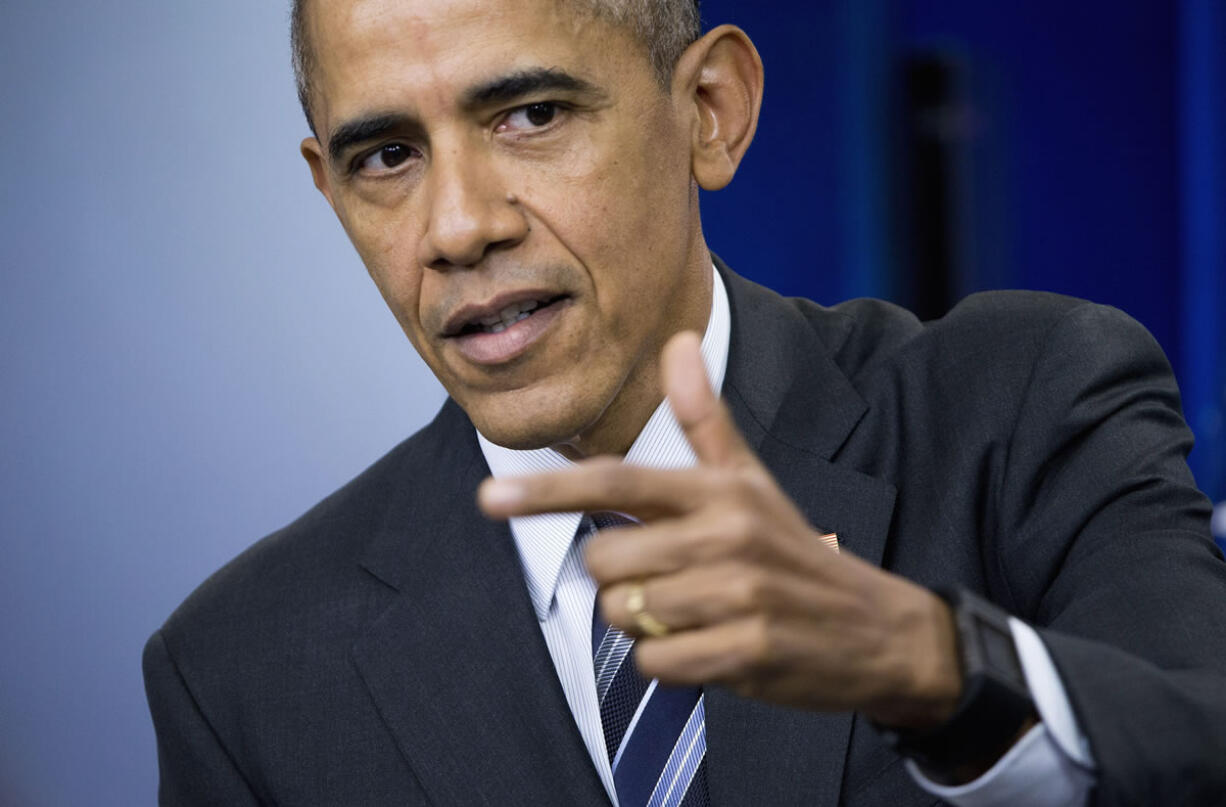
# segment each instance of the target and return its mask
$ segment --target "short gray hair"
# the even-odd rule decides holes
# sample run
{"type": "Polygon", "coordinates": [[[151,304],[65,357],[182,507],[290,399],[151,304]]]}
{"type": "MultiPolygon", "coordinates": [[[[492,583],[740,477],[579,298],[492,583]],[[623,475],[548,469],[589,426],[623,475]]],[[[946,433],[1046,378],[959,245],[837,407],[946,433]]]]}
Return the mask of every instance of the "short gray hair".
{"type": "MultiPolygon", "coordinates": [[[[645,47],[657,78],[666,87],[681,53],[701,35],[699,0],[559,0],[575,3],[588,12],[630,30],[645,47]]],[[[291,38],[292,62],[299,100],[311,131],[315,132],[312,114],[313,78],[317,63],[307,29],[306,0],[292,0],[291,19],[291,38]]]]}

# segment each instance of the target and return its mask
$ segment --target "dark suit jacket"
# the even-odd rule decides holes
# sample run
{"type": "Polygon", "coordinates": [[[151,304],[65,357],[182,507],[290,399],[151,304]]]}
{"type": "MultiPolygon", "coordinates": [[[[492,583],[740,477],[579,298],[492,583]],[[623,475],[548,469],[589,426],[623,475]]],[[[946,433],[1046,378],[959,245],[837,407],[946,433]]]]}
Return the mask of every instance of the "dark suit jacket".
{"type": "MultiPolygon", "coordinates": [[[[748,441],[815,526],[838,532],[845,550],[927,585],[960,581],[1041,628],[1101,770],[1096,799],[1104,804],[1218,803],[1226,792],[1226,567],[1208,535],[1208,507],[1183,462],[1191,442],[1168,365],[1150,335],[1119,311],[1042,293],[993,293],[970,297],[942,320],[926,324],[885,303],[861,299],[830,308],[782,298],[721,268],[730,294],[733,331],[724,395],[748,441]]],[[[296,522],[259,542],[204,583],[148,642],[143,665],[157,734],[163,804],[398,805],[594,805],[608,802],[571,717],[534,615],[508,527],[485,520],[474,507],[474,490],[488,471],[466,415],[449,401],[432,423],[296,522]]],[[[707,690],[709,788],[715,805],[932,805],[864,719],[848,714],[809,714],[707,690]]]]}

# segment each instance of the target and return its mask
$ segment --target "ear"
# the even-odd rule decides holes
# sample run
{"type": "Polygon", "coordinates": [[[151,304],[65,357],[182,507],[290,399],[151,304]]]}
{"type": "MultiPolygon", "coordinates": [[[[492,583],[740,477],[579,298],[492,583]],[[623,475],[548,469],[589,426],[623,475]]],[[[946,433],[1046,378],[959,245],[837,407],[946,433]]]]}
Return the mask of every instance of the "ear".
{"type": "Polygon", "coordinates": [[[300,151],[309,166],[315,186],[328,201],[335,211],[335,206],[330,185],[326,159],[323,149],[317,138],[311,137],[303,140],[300,145],[300,151]]]}
{"type": "Polygon", "coordinates": [[[731,181],[755,133],[763,94],[764,72],[760,56],[746,33],[735,26],[724,25],[712,30],[690,46],[679,60],[674,74],[672,92],[696,113],[692,128],[692,173],[699,186],[706,190],[720,190],[731,181]]]}

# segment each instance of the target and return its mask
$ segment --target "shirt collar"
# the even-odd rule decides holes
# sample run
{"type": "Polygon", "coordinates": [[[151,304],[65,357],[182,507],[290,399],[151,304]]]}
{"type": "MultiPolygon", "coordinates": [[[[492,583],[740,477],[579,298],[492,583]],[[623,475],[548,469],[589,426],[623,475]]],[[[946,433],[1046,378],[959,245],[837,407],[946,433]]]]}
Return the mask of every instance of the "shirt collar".
{"type": "MultiPolygon", "coordinates": [[[[583,513],[573,512],[510,518],[510,527],[517,546],[530,596],[539,621],[546,618],[552,605],[560,571],[582,518],[583,513]]],[[[698,462],[666,400],[654,411],[626,454],[623,462],[640,466],[667,469],[686,468],[698,462]]],[[[728,358],[731,326],[729,304],[725,287],[719,273],[712,267],[714,280],[710,314],[701,344],[701,354],[712,388],[717,391],[722,388],[728,358]]],[[[494,477],[532,474],[566,469],[574,464],[555,449],[515,450],[496,445],[478,432],[479,444],[494,477]]]]}

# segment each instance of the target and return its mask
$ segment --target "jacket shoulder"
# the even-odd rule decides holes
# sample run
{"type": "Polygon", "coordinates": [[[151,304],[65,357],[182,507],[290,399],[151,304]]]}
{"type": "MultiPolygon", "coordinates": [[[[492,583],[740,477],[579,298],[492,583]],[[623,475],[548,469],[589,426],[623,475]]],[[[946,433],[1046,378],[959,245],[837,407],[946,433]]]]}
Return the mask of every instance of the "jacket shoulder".
{"type": "Polygon", "coordinates": [[[964,298],[939,319],[922,321],[905,308],[883,300],[864,298],[850,300],[828,307],[801,299],[791,300],[827,345],[836,364],[853,382],[900,361],[912,361],[926,356],[947,362],[959,357],[977,362],[991,358],[992,353],[1007,354],[1013,362],[1024,357],[1033,359],[1052,330],[1069,319],[1088,318],[1103,322],[1119,331],[1144,330],[1121,311],[1075,298],[1047,292],[1008,290],[975,293],[964,298]]]}

